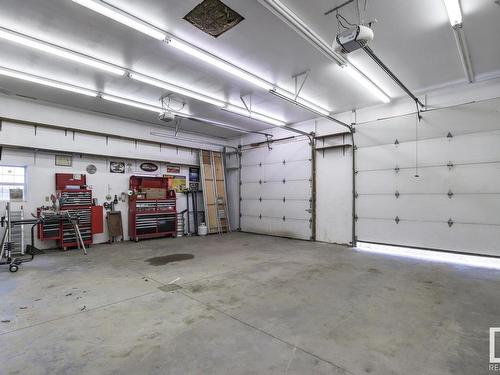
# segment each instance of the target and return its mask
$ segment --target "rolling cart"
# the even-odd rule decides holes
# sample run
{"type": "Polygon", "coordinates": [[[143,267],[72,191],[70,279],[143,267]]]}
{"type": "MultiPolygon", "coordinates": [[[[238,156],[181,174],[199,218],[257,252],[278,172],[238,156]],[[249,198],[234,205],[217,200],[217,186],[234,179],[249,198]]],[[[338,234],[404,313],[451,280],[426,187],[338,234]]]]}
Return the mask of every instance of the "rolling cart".
{"type": "Polygon", "coordinates": [[[0,226],[5,229],[0,245],[0,265],[9,265],[9,272],[17,272],[21,264],[33,261],[35,255],[43,252],[34,246],[35,228],[42,220],[41,218],[26,219],[18,220],[10,220],[10,208],[8,204],[7,209],[7,215],[0,218],[0,226]],[[31,243],[26,245],[26,248],[21,250],[21,254],[14,254],[13,252],[15,243],[12,240],[12,228],[16,226],[23,226],[25,225],[31,225],[31,243]]]}

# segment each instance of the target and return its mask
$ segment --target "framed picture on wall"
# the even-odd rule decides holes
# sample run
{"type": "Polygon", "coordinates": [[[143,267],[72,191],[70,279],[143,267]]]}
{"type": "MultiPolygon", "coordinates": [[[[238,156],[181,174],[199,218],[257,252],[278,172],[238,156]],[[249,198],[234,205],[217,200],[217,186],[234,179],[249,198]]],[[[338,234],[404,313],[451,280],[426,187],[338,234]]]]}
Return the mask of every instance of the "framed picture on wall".
{"type": "Polygon", "coordinates": [[[56,154],[55,157],[55,166],[71,167],[72,165],[72,155],[66,155],[56,154]]]}
{"type": "Polygon", "coordinates": [[[181,172],[181,166],[179,165],[167,165],[167,173],[170,174],[180,174],[181,172]]]}
{"type": "Polygon", "coordinates": [[[117,162],[111,161],[110,164],[110,173],[119,173],[124,174],[125,172],[125,163],[123,162],[117,162]]]}

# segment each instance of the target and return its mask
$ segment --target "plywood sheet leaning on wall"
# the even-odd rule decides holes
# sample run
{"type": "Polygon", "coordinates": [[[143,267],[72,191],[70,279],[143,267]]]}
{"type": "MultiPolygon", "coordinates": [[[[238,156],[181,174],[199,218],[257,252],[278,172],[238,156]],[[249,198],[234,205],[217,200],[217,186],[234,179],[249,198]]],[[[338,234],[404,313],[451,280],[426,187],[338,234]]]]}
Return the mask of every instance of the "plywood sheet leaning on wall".
{"type": "Polygon", "coordinates": [[[222,154],[218,152],[200,150],[200,162],[201,178],[205,208],[205,212],[206,224],[208,228],[208,233],[221,233],[230,231],[227,204],[225,173],[222,154]]]}

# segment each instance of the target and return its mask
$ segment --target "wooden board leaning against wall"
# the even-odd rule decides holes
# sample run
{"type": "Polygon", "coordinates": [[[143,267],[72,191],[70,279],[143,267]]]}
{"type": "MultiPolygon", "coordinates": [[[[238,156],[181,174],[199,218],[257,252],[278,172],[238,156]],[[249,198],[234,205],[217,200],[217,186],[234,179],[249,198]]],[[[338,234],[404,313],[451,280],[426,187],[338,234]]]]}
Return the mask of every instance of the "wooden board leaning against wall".
{"type": "Polygon", "coordinates": [[[225,174],[222,154],[218,152],[200,150],[201,175],[206,216],[206,222],[208,229],[208,233],[221,233],[230,231],[228,216],[226,189],[225,174]]]}

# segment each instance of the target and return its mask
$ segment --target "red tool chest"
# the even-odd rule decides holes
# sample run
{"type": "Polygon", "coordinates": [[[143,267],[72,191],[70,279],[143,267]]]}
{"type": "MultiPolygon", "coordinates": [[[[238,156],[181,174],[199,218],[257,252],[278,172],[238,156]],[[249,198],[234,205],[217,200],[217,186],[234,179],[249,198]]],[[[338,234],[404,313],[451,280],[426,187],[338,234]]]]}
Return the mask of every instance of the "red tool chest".
{"type": "Polygon", "coordinates": [[[177,230],[177,221],[176,198],[175,191],[170,189],[170,183],[168,178],[158,177],[130,176],[130,189],[133,193],[129,199],[129,235],[131,240],[137,241],[141,239],[169,236],[175,237],[177,230]]]}
{"type": "MultiPolygon", "coordinates": [[[[72,217],[78,217],[79,221],[78,225],[85,245],[91,245],[93,241],[93,237],[94,229],[99,230],[102,225],[102,210],[97,210],[92,204],[92,190],[87,188],[86,179],[86,175],[76,174],[57,173],[55,177],[56,181],[56,189],[57,195],[60,201],[60,210],[69,212],[72,217]],[[95,212],[101,212],[100,223],[93,220],[99,220],[99,216],[95,212]]],[[[55,222],[38,226],[38,237],[42,240],[57,240],[60,248],[65,249],[78,246],[76,235],[72,224],[67,222],[55,222]]],[[[36,212],[40,214],[40,209],[36,212]]]]}

